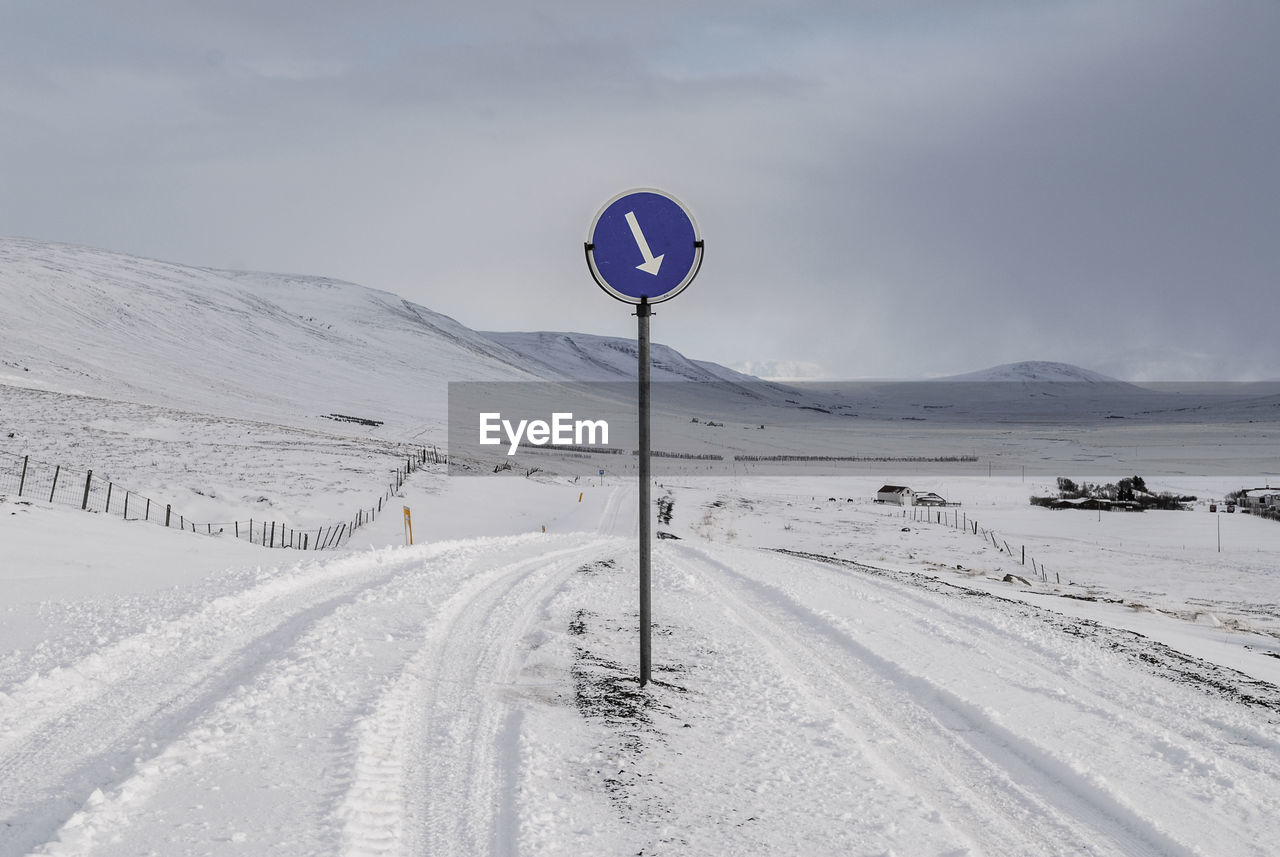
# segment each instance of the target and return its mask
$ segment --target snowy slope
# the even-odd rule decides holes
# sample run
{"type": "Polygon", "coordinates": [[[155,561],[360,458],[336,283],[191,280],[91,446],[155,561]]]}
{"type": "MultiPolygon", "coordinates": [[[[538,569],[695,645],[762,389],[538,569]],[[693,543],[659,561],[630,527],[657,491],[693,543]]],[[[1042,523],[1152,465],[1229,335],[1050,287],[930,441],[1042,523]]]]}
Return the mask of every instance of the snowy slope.
{"type": "MultiPolygon", "coordinates": [[[[389,423],[388,434],[442,420],[448,381],[617,380],[628,376],[626,342],[576,335],[597,358],[590,360],[568,350],[541,349],[531,362],[529,349],[512,350],[502,343],[506,335],[486,337],[443,315],[388,293],[326,278],[195,268],[88,248],[19,239],[0,239],[0,383],[307,425],[332,412],[389,423]]],[[[682,380],[750,380],[715,364],[695,363],[666,346],[654,345],[657,375],[682,380]]],[[[524,346],[540,336],[515,334],[510,341],[524,346]]],[[[634,343],[630,344],[630,377],[634,377],[634,343]]]]}
{"type": "Polygon", "coordinates": [[[295,421],[336,411],[409,426],[443,405],[446,380],[511,380],[532,377],[516,365],[516,356],[450,319],[383,292],[323,278],[225,272],[194,268],[79,247],[11,239],[0,241],[0,382],[235,415],[295,421]]]}
{"type": "MultiPolygon", "coordinates": [[[[592,382],[612,382],[630,380],[636,378],[637,346],[635,340],[578,333],[550,332],[484,332],[484,336],[545,366],[549,372],[576,380],[592,382]]],[[[691,360],[668,346],[651,344],[651,379],[655,382],[690,382],[764,385],[760,379],[708,362],[691,360]]]]}
{"type": "Polygon", "coordinates": [[[1042,361],[1025,361],[1000,365],[968,373],[944,377],[935,380],[967,382],[1027,382],[1046,383],[1069,382],[1104,383],[1119,383],[1117,379],[1080,367],[1065,363],[1042,361]]]}

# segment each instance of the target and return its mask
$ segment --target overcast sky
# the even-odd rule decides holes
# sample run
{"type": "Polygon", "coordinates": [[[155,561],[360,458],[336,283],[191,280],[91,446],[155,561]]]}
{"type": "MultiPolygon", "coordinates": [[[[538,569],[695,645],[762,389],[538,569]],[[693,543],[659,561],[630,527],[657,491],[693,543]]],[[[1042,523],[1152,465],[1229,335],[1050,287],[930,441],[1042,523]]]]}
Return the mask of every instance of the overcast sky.
{"type": "Polygon", "coordinates": [[[985,2],[468,2],[68,2],[8,0],[0,13],[0,234],[83,244],[189,264],[328,275],[395,292],[479,329],[569,330],[634,337],[635,320],[590,281],[581,247],[598,206],[626,187],[655,186],[679,196],[695,214],[706,242],[705,265],[690,289],[657,309],[653,336],[691,356],[766,374],[836,378],[937,376],[1020,360],[1059,360],[1132,380],[1280,378],[1280,4],[1272,0],[1112,0],[985,2]]]}

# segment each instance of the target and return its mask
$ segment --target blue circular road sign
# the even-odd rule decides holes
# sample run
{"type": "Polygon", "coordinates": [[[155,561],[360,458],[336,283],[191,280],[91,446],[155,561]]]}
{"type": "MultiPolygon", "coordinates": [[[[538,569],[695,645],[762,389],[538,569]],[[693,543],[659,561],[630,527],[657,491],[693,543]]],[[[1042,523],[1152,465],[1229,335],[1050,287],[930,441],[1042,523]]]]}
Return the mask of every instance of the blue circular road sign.
{"type": "Polygon", "coordinates": [[[633,304],[662,302],[676,296],[692,281],[701,265],[703,246],[694,217],[678,199],[660,190],[641,188],[620,193],[605,204],[592,221],[586,246],[587,261],[593,277],[606,292],[619,300],[633,304]]]}

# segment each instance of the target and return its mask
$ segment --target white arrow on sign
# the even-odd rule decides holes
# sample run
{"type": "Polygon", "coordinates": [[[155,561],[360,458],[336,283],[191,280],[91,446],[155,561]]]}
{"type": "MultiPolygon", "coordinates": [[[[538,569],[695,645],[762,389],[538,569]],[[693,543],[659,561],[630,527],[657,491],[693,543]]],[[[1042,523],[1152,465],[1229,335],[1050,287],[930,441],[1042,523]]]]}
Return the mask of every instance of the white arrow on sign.
{"type": "Polygon", "coordinates": [[[642,255],[644,262],[636,266],[640,270],[652,275],[657,275],[665,254],[654,257],[637,221],[634,211],[626,212],[625,218],[642,255]]]}

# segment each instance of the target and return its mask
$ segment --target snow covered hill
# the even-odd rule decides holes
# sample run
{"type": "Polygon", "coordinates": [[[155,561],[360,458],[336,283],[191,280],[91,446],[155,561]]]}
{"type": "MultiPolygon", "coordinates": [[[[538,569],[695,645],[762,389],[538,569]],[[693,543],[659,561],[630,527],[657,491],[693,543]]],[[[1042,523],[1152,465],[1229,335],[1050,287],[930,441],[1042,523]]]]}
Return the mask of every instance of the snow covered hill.
{"type": "MultiPolygon", "coordinates": [[[[589,382],[614,382],[634,379],[636,375],[637,347],[635,340],[578,333],[550,332],[485,332],[483,335],[545,367],[548,374],[589,382]]],[[[761,380],[710,362],[691,360],[668,346],[654,343],[651,347],[651,379],[655,382],[689,382],[763,385],[761,380]]]]}
{"type": "MultiPolygon", "coordinates": [[[[481,334],[446,316],[386,292],[328,278],[197,268],[82,247],[19,239],[0,239],[0,383],[39,389],[313,426],[327,413],[351,415],[388,424],[386,433],[402,435],[425,424],[442,425],[448,381],[615,380],[634,376],[634,344],[577,334],[556,339],[574,347],[547,347],[542,334],[481,334]]],[[[692,361],[667,346],[654,345],[655,380],[751,380],[723,367],[692,361]]]]}
{"type": "Polygon", "coordinates": [[[973,382],[1022,382],[1045,383],[1072,382],[1101,383],[1120,383],[1119,380],[1081,367],[1059,362],[1039,361],[1024,361],[1014,363],[1004,364],[982,370],[935,379],[942,381],[973,382]]]}
{"type": "Polygon", "coordinates": [[[387,293],[325,278],[207,270],[75,246],[10,239],[0,241],[0,383],[232,415],[304,423],[334,412],[394,423],[402,431],[443,406],[445,381],[458,379],[509,380],[532,378],[514,354],[447,317],[387,293]]]}

